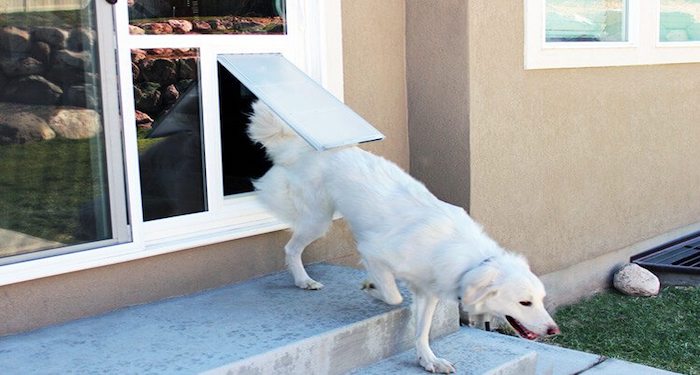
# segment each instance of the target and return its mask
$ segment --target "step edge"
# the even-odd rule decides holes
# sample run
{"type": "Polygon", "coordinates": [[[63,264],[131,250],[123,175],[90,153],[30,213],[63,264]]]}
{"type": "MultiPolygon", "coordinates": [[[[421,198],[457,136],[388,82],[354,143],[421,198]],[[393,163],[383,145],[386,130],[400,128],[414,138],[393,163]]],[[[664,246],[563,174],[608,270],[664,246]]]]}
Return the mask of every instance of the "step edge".
{"type": "MultiPolygon", "coordinates": [[[[413,341],[411,332],[412,328],[411,311],[410,306],[402,306],[390,311],[379,314],[375,316],[276,348],[208,370],[199,373],[203,375],[222,375],[268,373],[272,371],[278,372],[283,370],[280,366],[290,367],[300,364],[299,358],[292,358],[292,353],[301,354],[317,351],[322,354],[313,359],[307,355],[302,365],[306,374],[340,374],[356,368],[366,366],[394,355],[411,349],[413,341]],[[383,332],[383,336],[374,338],[380,341],[388,341],[393,338],[394,344],[387,352],[381,353],[379,357],[359,358],[354,363],[346,363],[338,368],[336,362],[331,369],[330,357],[342,343],[338,343],[346,334],[351,335],[359,330],[369,330],[373,326],[385,326],[390,322],[394,322],[400,326],[396,328],[401,330],[399,336],[391,335],[387,332],[383,332]]],[[[457,305],[450,303],[440,304],[435,315],[433,329],[431,337],[438,338],[459,331],[457,305]]]]}

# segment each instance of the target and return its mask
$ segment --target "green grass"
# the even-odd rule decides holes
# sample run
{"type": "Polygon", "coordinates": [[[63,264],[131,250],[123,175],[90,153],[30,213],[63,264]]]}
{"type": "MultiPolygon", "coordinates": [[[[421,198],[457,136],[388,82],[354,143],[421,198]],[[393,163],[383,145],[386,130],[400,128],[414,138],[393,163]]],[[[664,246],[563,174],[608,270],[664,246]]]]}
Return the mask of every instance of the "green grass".
{"type": "Polygon", "coordinates": [[[52,139],[54,140],[18,145],[8,145],[0,146],[0,227],[63,243],[72,243],[81,241],[75,234],[80,232],[79,213],[82,205],[93,201],[95,197],[100,195],[99,186],[104,183],[100,168],[102,163],[97,156],[100,152],[91,149],[98,146],[96,139],[86,140],[52,139]]]}
{"type": "Polygon", "coordinates": [[[555,319],[560,326],[562,334],[549,339],[548,342],[560,346],[593,353],[691,375],[700,375],[700,288],[686,287],[666,287],[658,296],[648,298],[626,296],[613,291],[602,293],[577,304],[562,308],[555,314],[555,319]]]}
{"type": "Polygon", "coordinates": [[[0,14],[0,27],[8,26],[12,26],[24,28],[32,26],[51,26],[65,28],[69,29],[81,24],[82,20],[81,10],[67,10],[65,11],[26,12],[8,13],[0,14]]]}

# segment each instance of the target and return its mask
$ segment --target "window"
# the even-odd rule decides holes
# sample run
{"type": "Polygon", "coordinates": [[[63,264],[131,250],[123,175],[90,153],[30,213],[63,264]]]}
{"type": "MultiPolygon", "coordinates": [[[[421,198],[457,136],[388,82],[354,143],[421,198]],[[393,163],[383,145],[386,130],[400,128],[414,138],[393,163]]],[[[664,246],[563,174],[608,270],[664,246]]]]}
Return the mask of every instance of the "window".
{"type": "Polygon", "coordinates": [[[700,1],[694,0],[660,0],[660,6],[659,39],[662,42],[700,42],[700,1]]]}
{"type": "Polygon", "coordinates": [[[574,0],[547,0],[546,4],[545,27],[545,42],[620,42],[627,41],[627,13],[625,0],[590,0],[586,1],[574,0]]]}
{"type": "Polygon", "coordinates": [[[585,67],[700,62],[700,40],[698,36],[700,13],[700,2],[692,0],[525,0],[525,69],[585,67]]]}
{"type": "Polygon", "coordinates": [[[107,64],[114,46],[111,39],[104,36],[111,34],[111,9],[106,3],[73,1],[61,2],[5,1],[0,10],[0,264],[59,254],[88,248],[118,244],[130,241],[124,199],[124,184],[117,109],[106,104],[116,100],[115,64],[107,64]]]}
{"type": "MultiPolygon", "coordinates": [[[[55,11],[46,18],[54,22],[85,22],[94,16],[93,29],[71,38],[71,29],[87,29],[75,24],[64,33],[68,44],[85,44],[89,33],[97,43],[82,47],[86,56],[99,56],[99,61],[84,60],[75,76],[85,80],[82,90],[74,84],[64,86],[76,92],[69,97],[83,102],[83,110],[91,110],[93,132],[83,140],[32,141],[5,145],[5,125],[0,122],[0,157],[0,166],[9,172],[0,176],[0,203],[16,211],[35,205],[25,224],[17,215],[0,216],[0,239],[6,230],[16,232],[18,240],[32,242],[24,259],[8,252],[26,248],[0,240],[0,285],[29,279],[125,261],[281,229],[285,226],[262,208],[252,190],[250,179],[263,174],[270,167],[259,147],[248,142],[243,131],[248,105],[257,97],[217,62],[218,55],[260,53],[282,55],[342,100],[342,49],[339,1],[264,0],[239,2],[163,0],[118,2],[114,5],[80,0],[55,0],[55,9],[64,9],[69,2],[77,10],[76,17],[55,11]],[[38,158],[32,147],[43,142],[57,148],[41,158],[51,161],[41,165],[32,182],[23,171],[29,158],[38,158]],[[80,199],[53,201],[69,192],[80,199]],[[69,228],[44,230],[54,221],[69,228]],[[11,184],[15,192],[8,197],[4,185],[11,184]],[[56,180],[68,180],[69,187],[57,184],[56,180]],[[91,17],[91,6],[98,10],[91,17]]],[[[12,20],[20,25],[39,18],[22,10],[18,17],[8,15],[32,2],[11,0],[12,12],[0,6],[0,27],[12,20]]],[[[16,137],[52,137],[42,126],[38,131],[12,130],[16,137]]],[[[0,49],[15,45],[15,37],[0,34],[0,49]]],[[[68,99],[65,93],[51,108],[62,109],[68,99]]],[[[40,34],[16,25],[28,35],[40,34]]],[[[4,72],[0,77],[0,85],[6,85],[4,72]]]]}

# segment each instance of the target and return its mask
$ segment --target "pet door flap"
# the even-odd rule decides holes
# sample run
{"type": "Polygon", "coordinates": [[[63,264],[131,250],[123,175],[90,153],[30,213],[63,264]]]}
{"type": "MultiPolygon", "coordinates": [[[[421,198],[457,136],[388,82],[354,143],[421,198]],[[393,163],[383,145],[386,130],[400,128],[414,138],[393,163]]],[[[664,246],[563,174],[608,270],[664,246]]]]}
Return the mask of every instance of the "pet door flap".
{"type": "Polygon", "coordinates": [[[218,61],[245,86],[272,109],[275,113],[313,147],[318,150],[326,150],[331,148],[383,139],[383,134],[286,59],[280,54],[228,54],[218,55],[218,61]]]}

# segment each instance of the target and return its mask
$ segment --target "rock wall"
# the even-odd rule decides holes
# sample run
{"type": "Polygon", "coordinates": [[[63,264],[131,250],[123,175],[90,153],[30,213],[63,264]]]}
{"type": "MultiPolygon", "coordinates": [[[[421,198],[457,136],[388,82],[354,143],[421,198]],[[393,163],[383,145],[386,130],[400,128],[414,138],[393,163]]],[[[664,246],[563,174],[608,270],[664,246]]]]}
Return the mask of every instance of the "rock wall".
{"type": "Polygon", "coordinates": [[[189,49],[156,48],[147,50],[137,49],[131,50],[133,84],[136,113],[136,125],[141,128],[150,129],[154,120],[172,108],[182,94],[186,90],[198,80],[198,50],[193,48],[189,49]]]}
{"type": "Polygon", "coordinates": [[[101,118],[96,110],[100,107],[99,84],[95,46],[95,35],[93,30],[80,27],[70,29],[44,26],[26,27],[5,26],[0,31],[0,144],[23,143],[60,137],[81,138],[95,136],[101,127],[101,118]],[[51,121],[58,129],[50,128],[51,121]],[[65,120],[51,120],[61,117],[65,120]]]}

